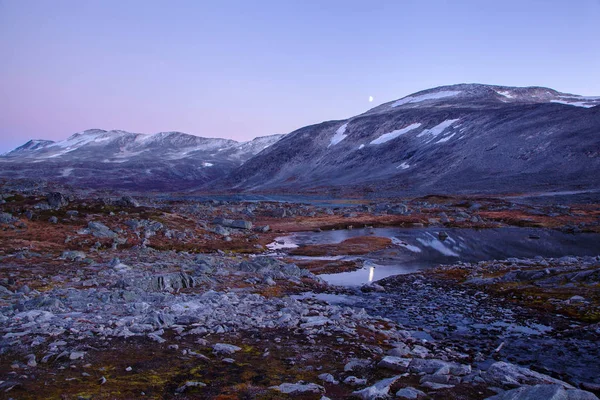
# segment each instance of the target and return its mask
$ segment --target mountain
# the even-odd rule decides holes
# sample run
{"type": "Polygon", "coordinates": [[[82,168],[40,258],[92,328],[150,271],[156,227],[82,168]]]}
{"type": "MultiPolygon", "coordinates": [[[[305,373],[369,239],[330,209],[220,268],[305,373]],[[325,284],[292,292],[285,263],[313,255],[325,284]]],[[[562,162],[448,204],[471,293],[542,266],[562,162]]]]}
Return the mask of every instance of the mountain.
{"type": "Polygon", "coordinates": [[[191,189],[267,193],[317,193],[372,194],[384,196],[442,193],[498,193],[593,189],[600,188],[600,98],[561,93],[544,87],[513,87],[472,84],[459,84],[426,90],[383,104],[347,120],[326,122],[302,128],[286,135],[266,136],[242,143],[227,139],[203,138],[179,132],[163,132],[151,135],[95,129],[77,133],[62,141],[33,140],[0,157],[0,176],[11,177],[44,178],[80,187],[170,191],[191,189]]]}
{"type": "Polygon", "coordinates": [[[436,193],[497,193],[600,188],[600,97],[586,97],[562,93],[543,87],[510,87],[475,84],[460,84],[426,90],[376,107],[360,115],[341,121],[330,121],[298,129],[255,156],[223,178],[212,184],[213,187],[229,187],[239,191],[260,192],[335,192],[404,195],[436,193]]]}
{"type": "Polygon", "coordinates": [[[276,135],[260,137],[248,142],[241,143],[233,140],[205,138],[178,132],[165,132],[149,135],[116,130],[109,131],[93,129],[77,133],[62,141],[32,140],[0,157],[0,175],[5,177],[40,178],[68,183],[74,186],[94,188],[108,188],[138,190],[183,190],[220,178],[250,158],[279,140],[283,135],[276,135]]]}

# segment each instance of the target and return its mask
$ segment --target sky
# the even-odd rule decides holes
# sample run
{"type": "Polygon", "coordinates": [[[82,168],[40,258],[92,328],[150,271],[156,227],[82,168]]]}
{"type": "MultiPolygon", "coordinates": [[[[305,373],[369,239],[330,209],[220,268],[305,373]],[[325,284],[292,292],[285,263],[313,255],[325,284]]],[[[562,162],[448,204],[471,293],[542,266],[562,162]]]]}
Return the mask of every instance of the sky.
{"type": "Polygon", "coordinates": [[[243,141],[259,136],[290,132],[306,125],[352,117],[375,106],[431,87],[459,83],[482,83],[515,86],[544,86],[571,93],[600,96],[600,0],[500,0],[393,0],[365,1],[309,0],[240,1],[68,0],[0,0],[0,152],[7,151],[31,139],[63,140],[72,134],[90,128],[117,129],[143,133],[180,131],[200,136],[230,138],[243,141]]]}

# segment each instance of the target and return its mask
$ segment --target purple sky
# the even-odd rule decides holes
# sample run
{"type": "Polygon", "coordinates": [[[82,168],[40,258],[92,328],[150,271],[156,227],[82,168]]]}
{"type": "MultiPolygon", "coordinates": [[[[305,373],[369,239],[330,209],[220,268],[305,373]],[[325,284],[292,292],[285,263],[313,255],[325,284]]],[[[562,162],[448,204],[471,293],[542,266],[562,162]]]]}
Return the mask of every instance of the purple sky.
{"type": "Polygon", "coordinates": [[[241,140],[277,133],[285,133],[309,124],[356,115],[376,105],[426,88],[453,83],[472,82],[520,86],[538,85],[584,95],[600,95],[600,0],[407,1],[361,1],[307,0],[245,1],[55,0],[0,0],[0,153],[34,138],[59,140],[87,128],[118,129],[147,133],[176,130],[208,137],[223,137],[241,140]]]}

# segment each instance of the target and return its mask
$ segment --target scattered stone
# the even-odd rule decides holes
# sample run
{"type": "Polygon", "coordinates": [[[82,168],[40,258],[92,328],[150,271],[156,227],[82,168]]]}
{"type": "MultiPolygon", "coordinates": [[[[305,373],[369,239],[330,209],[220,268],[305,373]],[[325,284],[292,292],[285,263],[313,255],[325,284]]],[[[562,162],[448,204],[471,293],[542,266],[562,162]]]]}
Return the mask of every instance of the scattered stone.
{"type": "Polygon", "coordinates": [[[455,385],[445,384],[428,381],[424,383],[423,382],[422,386],[434,390],[450,389],[454,387],[455,387],[455,385]]]}
{"type": "Polygon", "coordinates": [[[117,234],[111,230],[107,226],[100,222],[90,221],[88,224],[88,228],[90,232],[94,237],[101,238],[116,238],[117,234]]]}
{"type": "Polygon", "coordinates": [[[61,256],[61,258],[72,261],[75,261],[82,260],[86,258],[86,254],[84,252],[80,251],[64,251],[61,256]]]}
{"type": "Polygon", "coordinates": [[[380,361],[378,365],[379,367],[388,369],[399,372],[405,372],[413,359],[408,358],[404,358],[392,356],[386,356],[380,361]]]}
{"type": "Polygon", "coordinates": [[[366,384],[367,383],[367,379],[357,378],[359,377],[353,376],[348,376],[345,380],[344,378],[344,383],[349,385],[352,386],[361,386],[366,384]]]}
{"type": "Polygon", "coordinates": [[[179,387],[174,391],[177,393],[183,393],[187,391],[188,389],[193,388],[200,388],[208,386],[205,383],[197,381],[187,381],[185,384],[179,387]]]}
{"type": "Polygon", "coordinates": [[[576,389],[565,389],[562,385],[556,384],[540,384],[542,385],[526,386],[504,392],[486,399],[487,400],[598,400],[597,396],[590,392],[576,389]]]}
{"type": "Polygon", "coordinates": [[[10,224],[15,222],[18,221],[18,218],[13,217],[13,215],[9,213],[3,212],[1,212],[0,215],[0,223],[6,224],[10,224]]]}
{"type": "Polygon", "coordinates": [[[237,346],[229,344],[218,343],[213,346],[213,353],[216,354],[221,354],[230,355],[235,353],[236,352],[241,350],[241,348],[237,346]]]}
{"type": "Polygon", "coordinates": [[[457,376],[463,376],[471,373],[472,369],[470,365],[461,364],[435,359],[424,359],[414,358],[410,363],[408,368],[410,372],[430,374],[442,374],[447,375],[449,374],[457,376]]]}
{"type": "Polygon", "coordinates": [[[382,380],[369,387],[352,393],[353,395],[362,398],[360,399],[368,400],[385,398],[389,395],[390,387],[402,376],[397,376],[382,380]]]}
{"type": "Polygon", "coordinates": [[[325,392],[325,387],[312,383],[304,383],[300,382],[295,384],[289,383],[283,383],[277,386],[270,387],[270,389],[276,390],[282,393],[287,394],[296,394],[313,393],[317,394],[325,392]]]}
{"type": "Polygon", "coordinates": [[[69,356],[70,361],[71,360],[74,360],[83,359],[85,355],[85,353],[83,352],[71,352],[69,356]]]}
{"type": "Polygon", "coordinates": [[[37,365],[36,358],[35,354],[28,354],[30,355],[26,356],[27,364],[29,367],[36,367],[37,365]]]}
{"type": "Polygon", "coordinates": [[[231,228],[249,230],[253,229],[252,228],[252,222],[243,220],[234,220],[222,218],[216,218],[212,221],[214,225],[219,225],[231,228]]]}
{"type": "Polygon", "coordinates": [[[396,397],[400,397],[398,398],[413,400],[425,397],[427,397],[426,393],[412,387],[408,387],[400,389],[396,393],[396,397]]]}
{"type": "Polygon", "coordinates": [[[486,372],[482,374],[483,379],[490,385],[513,388],[524,385],[553,384],[557,384],[562,386],[567,389],[573,389],[573,387],[567,383],[543,374],[533,371],[529,369],[512,364],[500,361],[491,365],[486,372]]]}
{"type": "Polygon", "coordinates": [[[47,194],[46,199],[50,207],[55,208],[60,208],[69,204],[68,200],[62,193],[58,192],[52,192],[47,194]]]}
{"type": "Polygon", "coordinates": [[[333,375],[332,375],[328,373],[323,373],[318,376],[318,378],[324,382],[334,384],[336,385],[340,382],[336,380],[333,375]]]}
{"type": "Polygon", "coordinates": [[[351,359],[344,367],[344,371],[347,372],[355,371],[364,369],[370,366],[371,365],[371,361],[370,360],[360,359],[351,359]]]}

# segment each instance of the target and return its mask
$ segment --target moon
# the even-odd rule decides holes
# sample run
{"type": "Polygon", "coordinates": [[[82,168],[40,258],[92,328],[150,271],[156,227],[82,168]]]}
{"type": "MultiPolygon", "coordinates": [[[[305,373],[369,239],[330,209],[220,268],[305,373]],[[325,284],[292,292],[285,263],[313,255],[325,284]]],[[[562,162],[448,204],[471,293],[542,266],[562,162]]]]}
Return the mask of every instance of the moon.
{"type": "Polygon", "coordinates": [[[371,102],[373,102],[374,99],[373,96],[369,96],[369,97],[368,101],[371,102]]]}

